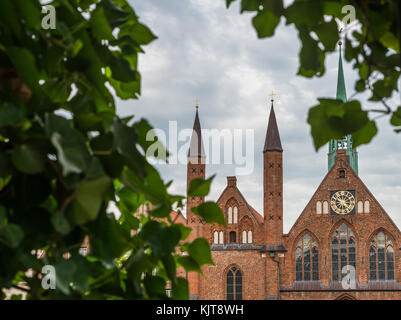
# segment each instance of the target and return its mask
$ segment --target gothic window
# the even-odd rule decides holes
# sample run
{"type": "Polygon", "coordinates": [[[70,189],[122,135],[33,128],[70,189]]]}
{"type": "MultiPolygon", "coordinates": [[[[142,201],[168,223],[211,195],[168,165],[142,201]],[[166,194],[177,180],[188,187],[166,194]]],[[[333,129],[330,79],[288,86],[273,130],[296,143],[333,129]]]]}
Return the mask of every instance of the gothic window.
{"type": "Polygon", "coordinates": [[[391,240],[383,232],[379,232],[372,240],[370,244],[369,252],[370,280],[394,280],[394,252],[391,240]]]}
{"type": "Polygon", "coordinates": [[[332,242],[332,281],[341,281],[342,277],[341,278],[343,268],[346,266],[351,266],[356,268],[356,243],[354,235],[351,229],[343,222],[335,231],[333,235],[332,242]]]}
{"type": "Polygon", "coordinates": [[[231,224],[232,224],[233,219],[231,218],[233,218],[232,215],[232,207],[229,207],[228,210],[228,223],[231,224]]]}
{"type": "Polygon", "coordinates": [[[233,216],[233,223],[236,224],[238,223],[238,207],[234,207],[233,212],[234,213],[233,216]]]}
{"type": "Polygon", "coordinates": [[[345,170],[341,169],[339,171],[339,178],[345,178],[345,170]]]}
{"type": "Polygon", "coordinates": [[[244,230],[242,233],[242,243],[247,243],[247,231],[244,230]]]}
{"type": "Polygon", "coordinates": [[[370,204],[368,200],[367,199],[364,203],[364,211],[365,213],[369,213],[370,211],[370,204]]]}
{"type": "Polygon", "coordinates": [[[316,206],[316,212],[317,214],[321,214],[322,212],[322,205],[321,201],[317,201],[316,206]]]}
{"type": "Polygon", "coordinates": [[[298,241],[295,255],[296,275],[296,281],[304,281],[319,280],[318,250],[316,241],[308,234],[306,234],[298,241]]]}
{"type": "Polygon", "coordinates": [[[230,243],[236,243],[236,233],[235,231],[231,231],[229,234],[230,243]]]}
{"type": "Polygon", "coordinates": [[[329,209],[328,205],[328,201],[324,201],[323,204],[323,212],[324,214],[328,214],[329,209]]]}
{"type": "Polygon", "coordinates": [[[252,243],[253,239],[252,238],[252,231],[248,231],[248,243],[252,243]]]}
{"type": "Polygon", "coordinates": [[[218,239],[219,241],[218,236],[219,238],[218,231],[215,231],[214,234],[214,244],[218,244],[218,239]]]}
{"type": "Polygon", "coordinates": [[[223,231],[220,231],[219,234],[219,242],[220,244],[224,244],[224,235],[223,231]]]}
{"type": "Polygon", "coordinates": [[[232,267],[228,272],[226,278],[226,296],[227,300],[242,300],[242,274],[240,270],[235,267],[232,267]]]}
{"type": "Polygon", "coordinates": [[[364,212],[363,207],[363,201],[358,201],[357,210],[358,213],[362,213],[364,212]]]}

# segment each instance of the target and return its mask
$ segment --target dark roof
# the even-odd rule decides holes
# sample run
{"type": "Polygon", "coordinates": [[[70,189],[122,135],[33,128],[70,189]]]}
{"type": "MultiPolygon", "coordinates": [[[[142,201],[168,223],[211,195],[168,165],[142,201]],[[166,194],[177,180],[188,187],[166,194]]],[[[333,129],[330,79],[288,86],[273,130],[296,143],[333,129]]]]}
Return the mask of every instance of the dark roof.
{"type": "Polygon", "coordinates": [[[188,157],[199,157],[204,158],[205,156],[204,148],[201,133],[201,127],[198,113],[198,109],[196,109],[195,121],[194,122],[193,131],[188,152],[188,157]]]}
{"type": "Polygon", "coordinates": [[[282,147],[278,128],[277,124],[274,109],[273,104],[272,102],[271,108],[266,136],[263,152],[270,151],[283,151],[282,147]]]}

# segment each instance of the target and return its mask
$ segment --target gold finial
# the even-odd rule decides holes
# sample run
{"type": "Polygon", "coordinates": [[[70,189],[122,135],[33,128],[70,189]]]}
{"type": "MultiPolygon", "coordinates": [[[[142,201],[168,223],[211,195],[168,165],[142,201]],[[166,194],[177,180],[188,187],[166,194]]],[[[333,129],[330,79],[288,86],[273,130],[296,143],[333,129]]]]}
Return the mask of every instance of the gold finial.
{"type": "Polygon", "coordinates": [[[197,110],[198,109],[200,100],[198,99],[195,100],[196,106],[197,110]]]}
{"type": "Polygon", "coordinates": [[[277,94],[272,91],[269,95],[271,99],[271,102],[275,101],[274,100],[274,98],[276,95],[277,94]]]}

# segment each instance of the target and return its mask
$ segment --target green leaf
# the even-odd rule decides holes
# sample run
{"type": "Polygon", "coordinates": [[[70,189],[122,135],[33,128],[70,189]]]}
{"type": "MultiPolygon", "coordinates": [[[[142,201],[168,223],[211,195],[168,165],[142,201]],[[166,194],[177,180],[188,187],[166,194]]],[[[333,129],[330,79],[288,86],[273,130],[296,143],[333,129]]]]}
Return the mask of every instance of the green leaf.
{"type": "Polygon", "coordinates": [[[165,297],[166,293],[166,281],[162,278],[158,276],[152,276],[147,274],[143,282],[147,293],[150,297],[158,296],[165,297]]]}
{"type": "Polygon", "coordinates": [[[190,185],[188,189],[188,196],[191,197],[201,197],[205,196],[209,194],[211,184],[215,176],[214,174],[213,176],[206,180],[199,178],[193,179],[191,180],[190,185]]]}
{"type": "Polygon", "coordinates": [[[325,48],[326,51],[333,51],[336,47],[339,38],[338,37],[338,32],[337,25],[334,19],[333,19],[329,22],[323,22],[317,26],[314,29],[320,40],[323,44],[325,48]]]}
{"type": "Polygon", "coordinates": [[[201,217],[208,223],[216,222],[224,226],[226,225],[223,212],[222,212],[220,208],[216,203],[212,202],[205,202],[200,205],[196,207],[191,208],[191,211],[195,214],[201,217]]]}
{"type": "Polygon", "coordinates": [[[166,271],[168,277],[174,282],[176,279],[176,263],[172,255],[170,254],[162,258],[162,262],[166,271]]]}
{"type": "Polygon", "coordinates": [[[323,18],[322,5],[320,1],[294,1],[291,6],[288,7],[285,14],[287,18],[287,24],[294,23],[295,25],[299,25],[314,26],[324,19],[323,18]]]}
{"type": "Polygon", "coordinates": [[[258,0],[242,0],[241,3],[241,13],[243,13],[245,11],[258,11],[260,5],[260,1],[258,0]]]}
{"type": "Polygon", "coordinates": [[[9,224],[1,226],[0,227],[0,242],[1,242],[8,246],[12,248],[16,248],[21,242],[24,236],[24,233],[20,226],[15,224],[9,224]]]}
{"type": "Polygon", "coordinates": [[[70,225],[68,221],[61,211],[57,211],[51,216],[51,220],[53,227],[54,225],[55,230],[64,235],[68,234],[71,230],[71,229],[70,225]]]}
{"type": "Polygon", "coordinates": [[[365,126],[352,134],[352,144],[353,148],[355,148],[360,145],[369,143],[377,133],[379,131],[378,130],[374,121],[369,121],[365,126]]]}
{"type": "Polygon", "coordinates": [[[25,48],[15,47],[16,46],[7,48],[7,52],[9,57],[18,73],[26,84],[33,90],[38,92],[40,89],[39,85],[40,75],[38,70],[36,66],[35,58],[29,50],[25,48]]]}
{"type": "Polygon", "coordinates": [[[149,221],[151,222],[146,223],[139,235],[149,244],[153,252],[156,256],[161,258],[166,256],[173,252],[175,247],[178,243],[181,237],[181,233],[179,228],[172,226],[168,227],[158,222],[154,221],[149,221]]]}
{"type": "Polygon", "coordinates": [[[111,28],[107,19],[104,12],[104,8],[101,6],[97,6],[95,10],[92,13],[90,20],[90,24],[92,28],[92,30],[96,39],[100,41],[103,40],[112,40],[115,38],[112,34],[112,28],[111,28]]]}
{"type": "Polygon", "coordinates": [[[226,7],[229,8],[229,6],[232,4],[230,3],[237,1],[235,0],[226,0],[226,7]]]}
{"type": "MultiPolygon", "coordinates": [[[[138,22],[133,25],[133,26],[129,28],[129,34],[138,44],[142,45],[146,45],[158,38],[151,32],[151,30],[146,26],[138,22]]],[[[124,34],[123,32],[122,35],[124,34]]]]}
{"type": "Polygon", "coordinates": [[[204,238],[198,238],[193,241],[193,242],[189,244],[188,249],[189,256],[191,257],[201,266],[205,264],[215,265],[212,259],[211,254],[210,247],[208,241],[204,238]]]}
{"type": "Polygon", "coordinates": [[[396,111],[394,111],[391,117],[390,122],[393,126],[401,126],[401,106],[399,106],[396,111]]]}
{"type": "Polygon", "coordinates": [[[87,148],[85,139],[80,132],[70,126],[68,120],[54,114],[47,113],[45,116],[45,126],[46,132],[52,143],[57,150],[58,159],[63,167],[63,173],[65,176],[71,173],[80,173],[86,170],[89,165],[90,159],[89,152],[87,148]]]}
{"type": "Polygon", "coordinates": [[[275,29],[280,21],[280,18],[276,16],[271,12],[266,10],[265,10],[258,12],[258,14],[252,19],[252,23],[257,33],[258,38],[262,38],[269,37],[273,36],[274,34],[275,29]]]}
{"type": "Polygon", "coordinates": [[[187,300],[189,296],[189,293],[188,282],[185,278],[179,277],[178,277],[176,282],[173,283],[172,289],[173,291],[172,298],[176,300],[187,300]]]}
{"type": "Polygon", "coordinates": [[[111,186],[111,181],[109,177],[104,175],[94,180],[86,181],[82,182],[78,187],[75,193],[74,199],[71,203],[67,208],[69,217],[77,224],[81,225],[96,219],[99,213],[102,204],[105,200],[103,198],[105,193],[111,186]]]}
{"type": "Polygon", "coordinates": [[[45,161],[43,155],[37,147],[31,144],[21,144],[14,149],[12,153],[12,161],[15,167],[20,171],[29,174],[36,174],[44,171],[45,167],[45,161]]]}
{"type": "Polygon", "coordinates": [[[74,273],[76,272],[77,266],[72,260],[66,260],[62,258],[54,265],[56,273],[56,288],[66,295],[69,295],[70,293],[71,286],[70,285],[73,281],[74,273]]]}
{"type": "Polygon", "coordinates": [[[201,270],[200,266],[195,259],[189,256],[182,256],[177,259],[177,260],[180,265],[188,272],[193,271],[203,274],[201,270]]]}
{"type": "Polygon", "coordinates": [[[0,108],[0,127],[8,126],[17,124],[23,120],[23,114],[22,109],[12,104],[4,103],[3,103],[0,108]]]}

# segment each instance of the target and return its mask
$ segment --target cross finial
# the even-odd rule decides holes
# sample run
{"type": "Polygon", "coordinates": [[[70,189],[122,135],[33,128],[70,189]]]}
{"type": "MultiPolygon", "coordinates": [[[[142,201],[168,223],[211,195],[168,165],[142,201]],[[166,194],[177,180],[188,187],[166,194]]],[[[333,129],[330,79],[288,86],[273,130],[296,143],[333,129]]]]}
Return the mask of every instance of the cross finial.
{"type": "Polygon", "coordinates": [[[198,109],[200,100],[197,98],[195,101],[196,105],[197,110],[198,109]]]}
{"type": "Polygon", "coordinates": [[[274,98],[276,95],[273,91],[269,94],[271,102],[275,101],[274,100],[274,98]]]}

